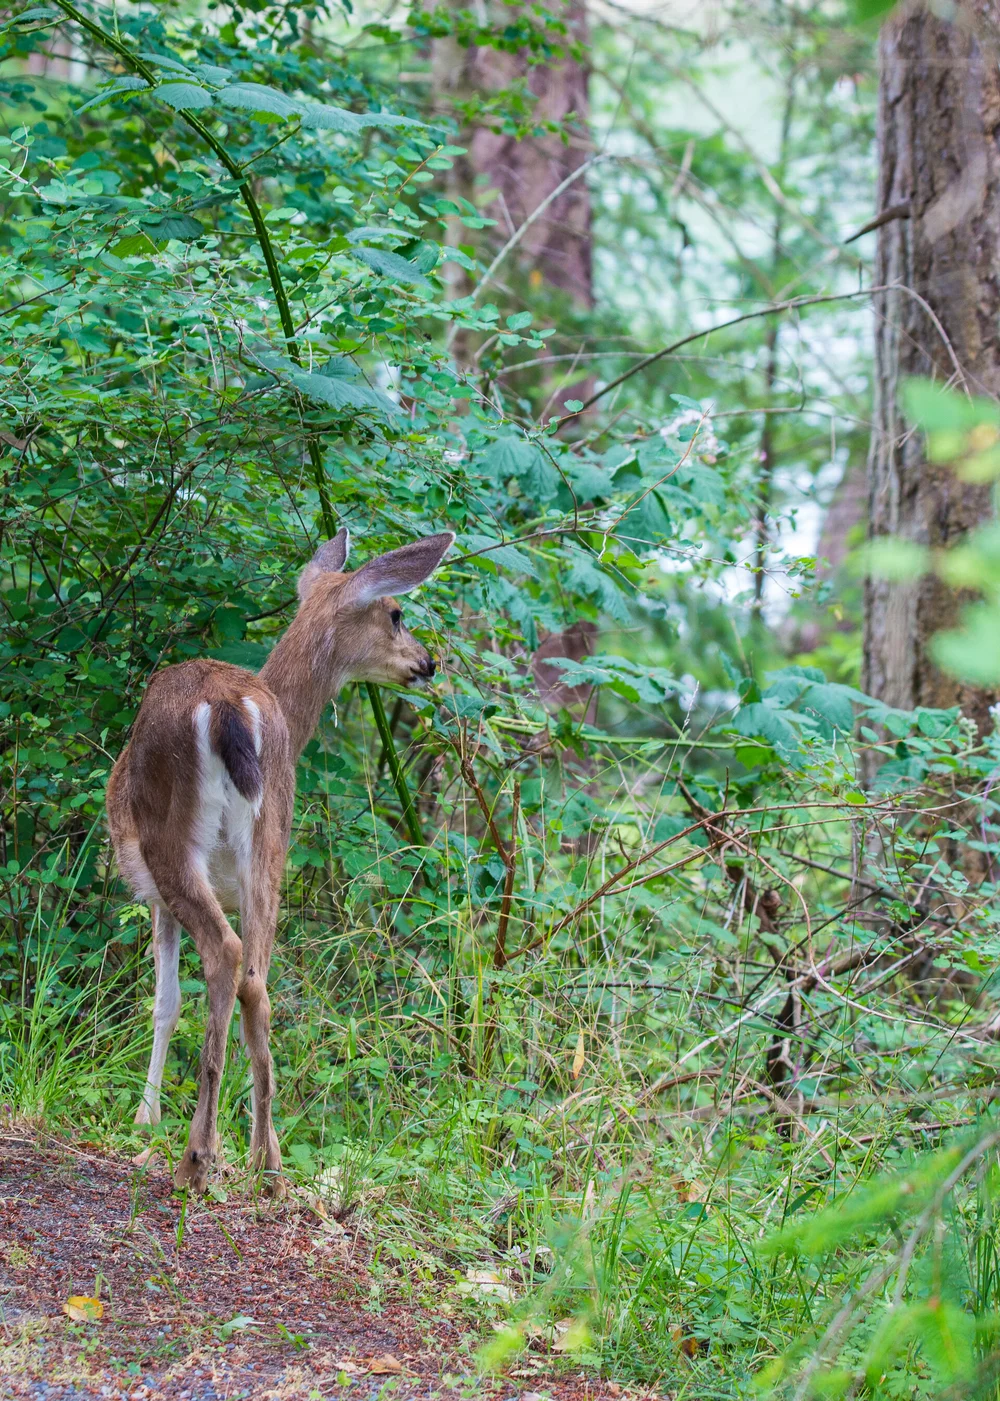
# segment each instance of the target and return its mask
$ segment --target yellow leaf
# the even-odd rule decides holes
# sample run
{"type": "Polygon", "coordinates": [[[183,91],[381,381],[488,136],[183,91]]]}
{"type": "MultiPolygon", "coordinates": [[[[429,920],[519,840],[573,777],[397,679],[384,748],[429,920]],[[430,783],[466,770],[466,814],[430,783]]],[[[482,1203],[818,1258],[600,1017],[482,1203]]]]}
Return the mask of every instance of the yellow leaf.
{"type": "Polygon", "coordinates": [[[578,1078],[585,1065],[585,1048],[584,1035],[581,1029],[578,1036],[575,1053],[572,1065],[572,1077],[574,1080],[578,1078]]]}
{"type": "Polygon", "coordinates": [[[72,1296],[62,1305],[62,1311],[72,1320],[78,1322],[95,1322],[100,1320],[103,1316],[104,1309],[103,1304],[98,1298],[87,1296],[72,1296]]]}

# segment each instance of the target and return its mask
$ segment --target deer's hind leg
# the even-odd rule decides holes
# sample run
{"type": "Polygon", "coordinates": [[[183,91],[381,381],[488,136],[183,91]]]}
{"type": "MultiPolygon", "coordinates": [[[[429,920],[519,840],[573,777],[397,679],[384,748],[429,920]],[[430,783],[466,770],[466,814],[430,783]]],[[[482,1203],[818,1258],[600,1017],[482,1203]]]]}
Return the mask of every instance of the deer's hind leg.
{"type": "Polygon", "coordinates": [[[179,974],[180,924],[166,907],[153,903],[151,907],[152,931],[152,944],[155,972],[155,988],[153,1018],[154,1038],[144,1094],[134,1119],[135,1125],[154,1125],[160,1122],[160,1088],[170,1041],[180,1015],[181,1001],[179,974]]]}
{"type": "Polygon", "coordinates": [[[174,879],[168,868],[157,872],[152,861],[148,861],[162,896],[174,916],[193,938],[202,962],[208,992],[209,1014],[201,1058],[199,1100],[190,1128],[187,1148],[175,1172],[176,1186],[190,1185],[195,1191],[204,1192],[217,1151],[217,1111],[229,1029],[235,1005],[242,946],[206,879],[197,871],[189,868],[174,879]]]}
{"type": "Polygon", "coordinates": [[[274,1089],[273,1061],[270,1049],[270,1003],[267,987],[267,978],[276,929],[283,851],[276,850],[266,838],[266,821],[254,833],[252,852],[240,873],[241,930],[243,946],[243,967],[238,989],[241,1012],[241,1032],[251,1063],[253,1077],[251,1155],[254,1168],[265,1173],[265,1190],[276,1197],[284,1194],[280,1151],[272,1120],[274,1089]]]}

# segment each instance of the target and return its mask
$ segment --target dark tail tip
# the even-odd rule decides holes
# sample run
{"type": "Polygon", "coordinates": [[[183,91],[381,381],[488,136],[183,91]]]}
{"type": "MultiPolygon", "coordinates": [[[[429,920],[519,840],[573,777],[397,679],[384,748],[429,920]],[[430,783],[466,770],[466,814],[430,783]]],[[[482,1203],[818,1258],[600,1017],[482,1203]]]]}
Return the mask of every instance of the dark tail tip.
{"type": "Polygon", "coordinates": [[[249,718],[242,709],[228,701],[219,701],[212,704],[212,737],[213,747],[221,759],[237,791],[249,802],[256,802],[262,793],[263,781],[249,718]]]}

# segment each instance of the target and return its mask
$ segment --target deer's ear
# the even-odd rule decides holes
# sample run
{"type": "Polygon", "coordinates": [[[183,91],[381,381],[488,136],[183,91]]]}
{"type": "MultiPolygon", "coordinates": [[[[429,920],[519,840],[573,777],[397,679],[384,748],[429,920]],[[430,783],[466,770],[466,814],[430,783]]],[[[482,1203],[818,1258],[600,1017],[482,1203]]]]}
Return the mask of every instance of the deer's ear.
{"type": "Polygon", "coordinates": [[[305,567],[298,578],[297,589],[300,601],[304,601],[317,577],[324,572],[341,572],[347,560],[350,546],[350,535],[347,527],[342,527],[333,538],[321,544],[310,562],[305,567]]]}
{"type": "Polygon", "coordinates": [[[447,532],[424,538],[375,558],[349,577],[344,586],[343,604],[353,607],[365,607],[379,598],[410,592],[432,575],[455,539],[454,533],[447,532]]]}

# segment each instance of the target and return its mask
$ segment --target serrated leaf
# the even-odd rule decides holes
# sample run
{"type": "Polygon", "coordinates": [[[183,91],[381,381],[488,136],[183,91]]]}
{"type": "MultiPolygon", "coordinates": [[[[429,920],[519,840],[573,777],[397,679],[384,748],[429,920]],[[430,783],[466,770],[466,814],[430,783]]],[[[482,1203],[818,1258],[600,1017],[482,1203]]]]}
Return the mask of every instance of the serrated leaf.
{"type": "Polygon", "coordinates": [[[272,351],[258,351],[255,358],[266,368],[274,372],[282,372],[293,386],[308,398],[333,408],[375,409],[385,414],[400,414],[399,406],[383,392],[358,381],[358,371],[351,361],[341,356],[332,358],[321,370],[310,372],[299,367],[288,357],[272,351]]]}
{"type": "Polygon", "coordinates": [[[430,285],[427,277],[411,262],[397,254],[385,250],[366,248],[354,248],[351,254],[380,275],[404,283],[430,285]]]}
{"type": "Polygon", "coordinates": [[[661,704],[676,692],[677,686],[674,676],[664,669],[641,664],[630,659],[612,655],[598,654],[580,661],[562,657],[546,658],[546,664],[561,669],[563,682],[570,686],[607,686],[632,702],[640,701],[650,704],[661,704]]]}
{"type": "Polygon", "coordinates": [[[288,376],[298,390],[312,400],[336,409],[349,408],[376,410],[384,414],[398,415],[400,411],[397,404],[381,391],[359,383],[353,383],[341,378],[298,370],[294,370],[288,376]]]}
{"type": "Polygon", "coordinates": [[[708,466],[698,463],[688,462],[679,469],[671,484],[687,491],[692,499],[700,505],[723,506],[726,498],[725,484],[719,472],[708,466]]]}
{"type": "Polygon", "coordinates": [[[534,578],[538,577],[534,563],[529,557],[511,545],[502,544],[491,537],[479,534],[470,534],[462,537],[461,542],[464,551],[475,557],[468,562],[478,565],[488,560],[498,567],[515,574],[527,574],[534,578]]]}
{"type": "Polygon", "coordinates": [[[559,474],[545,455],[535,444],[520,438],[506,437],[495,441],[485,455],[485,465],[490,474],[502,482],[515,476],[525,494],[535,501],[544,502],[555,496],[561,482],[559,474]]]}
{"type": "Polygon", "coordinates": [[[231,71],[214,65],[198,63],[192,66],[191,71],[201,79],[214,85],[229,84],[233,77],[231,71]]]}
{"type": "Polygon", "coordinates": [[[119,95],[151,90],[149,85],[145,80],[135,76],[127,76],[118,80],[110,87],[103,90],[76,109],[76,116],[106,102],[119,95]]]}
{"type": "Polygon", "coordinates": [[[565,577],[565,587],[570,590],[577,589],[585,595],[596,600],[603,610],[619,621],[628,621],[631,616],[628,600],[616,583],[592,558],[579,549],[568,550],[569,565],[565,577]]]}
{"type": "Polygon", "coordinates": [[[164,55],[150,51],[140,52],[141,58],[163,69],[180,74],[191,74],[191,68],[181,61],[169,55],[164,55]]]}
{"type": "Polygon", "coordinates": [[[814,712],[822,717],[835,729],[846,735],[852,732],[854,724],[854,710],[849,697],[835,683],[811,684],[801,695],[801,705],[806,709],[814,712]]]}
{"type": "Polygon", "coordinates": [[[214,100],[229,108],[254,112],[262,111],[286,119],[299,116],[302,104],[276,89],[260,84],[249,82],[239,82],[223,88],[215,95],[214,100]]]}
{"type": "Polygon", "coordinates": [[[304,129],[331,130],[342,134],[353,135],[363,129],[365,124],[359,115],[345,109],[326,104],[303,102],[298,105],[299,116],[304,129]]]}
{"type": "Polygon", "coordinates": [[[571,464],[567,469],[567,473],[579,502],[584,503],[596,500],[608,500],[615,492],[610,476],[607,472],[593,464],[584,462],[571,464]]]}
{"type": "Polygon", "coordinates": [[[159,217],[140,220],[140,225],[151,238],[162,241],[172,239],[185,242],[194,240],[204,235],[206,230],[199,222],[183,212],[168,212],[159,217]]]}
{"type": "Polygon", "coordinates": [[[39,28],[65,17],[61,11],[52,9],[48,7],[35,7],[24,11],[8,20],[2,27],[4,29],[37,23],[39,28]]]}
{"type": "Polygon", "coordinates": [[[156,97],[175,110],[201,110],[212,105],[213,97],[205,88],[189,82],[169,82],[161,85],[153,90],[156,97]]]}
{"type": "Polygon", "coordinates": [[[797,734],[789,721],[776,707],[765,701],[753,703],[742,708],[726,727],[746,736],[762,738],[786,758],[799,749],[797,734]]]}

